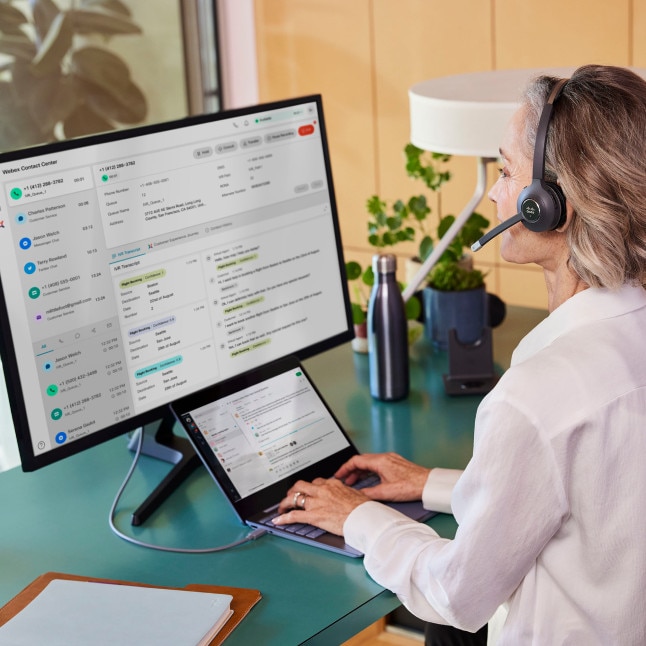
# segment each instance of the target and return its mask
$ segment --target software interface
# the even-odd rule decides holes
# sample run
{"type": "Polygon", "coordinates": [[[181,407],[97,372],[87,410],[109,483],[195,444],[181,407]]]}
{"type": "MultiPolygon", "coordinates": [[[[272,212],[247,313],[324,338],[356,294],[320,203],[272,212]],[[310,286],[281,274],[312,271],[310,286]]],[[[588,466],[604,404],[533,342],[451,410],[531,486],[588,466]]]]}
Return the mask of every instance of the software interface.
{"type": "Polygon", "coordinates": [[[339,266],[325,163],[316,102],[309,103],[77,148],[0,164],[0,271],[23,391],[28,399],[27,414],[36,455],[171,401],[186,393],[344,331],[347,327],[339,272],[328,270],[339,266]]]}
{"type": "Polygon", "coordinates": [[[235,488],[238,498],[244,498],[349,446],[348,441],[301,370],[289,371],[201,407],[184,416],[188,425],[203,434],[215,457],[235,488]]]}

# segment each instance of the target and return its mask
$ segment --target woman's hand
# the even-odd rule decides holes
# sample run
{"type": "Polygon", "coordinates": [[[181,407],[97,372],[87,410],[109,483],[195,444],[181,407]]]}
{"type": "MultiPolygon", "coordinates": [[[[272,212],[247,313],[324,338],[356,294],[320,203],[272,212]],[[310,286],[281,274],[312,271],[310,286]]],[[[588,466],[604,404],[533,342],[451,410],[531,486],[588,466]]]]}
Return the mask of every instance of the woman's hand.
{"type": "Polygon", "coordinates": [[[357,507],[370,499],[361,491],[350,488],[337,479],[333,478],[329,479],[317,478],[311,483],[299,481],[291,488],[279,506],[279,511],[281,515],[274,519],[274,524],[279,525],[298,523],[310,524],[338,535],[343,535],[343,526],[349,514],[357,507]]]}
{"type": "Polygon", "coordinates": [[[319,478],[310,483],[299,481],[291,488],[279,506],[280,516],[273,520],[276,525],[299,523],[311,524],[336,534],[342,535],[345,521],[350,513],[361,504],[369,500],[390,501],[408,501],[421,499],[422,492],[431,469],[419,466],[393,453],[386,454],[366,454],[354,456],[337,471],[335,477],[327,480],[319,478]],[[374,486],[358,490],[352,489],[351,486],[370,473],[378,474],[381,482],[374,486]]]}
{"type": "Polygon", "coordinates": [[[353,457],[336,472],[335,477],[343,481],[350,486],[370,473],[376,473],[380,479],[380,484],[360,490],[371,500],[404,502],[403,501],[421,500],[423,490],[431,469],[417,465],[394,453],[383,454],[360,454],[353,457]]]}

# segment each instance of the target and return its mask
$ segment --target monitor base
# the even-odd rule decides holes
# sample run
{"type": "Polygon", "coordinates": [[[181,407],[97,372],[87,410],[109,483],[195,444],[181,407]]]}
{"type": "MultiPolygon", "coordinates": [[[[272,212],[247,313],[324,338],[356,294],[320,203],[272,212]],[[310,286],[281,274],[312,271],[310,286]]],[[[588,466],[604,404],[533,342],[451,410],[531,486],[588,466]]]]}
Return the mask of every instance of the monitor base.
{"type": "Polygon", "coordinates": [[[192,447],[189,440],[178,436],[173,433],[173,428],[175,420],[169,409],[162,419],[139,428],[129,439],[128,448],[132,451],[136,450],[140,432],[144,432],[142,454],[171,463],[173,466],[166,476],[139,507],[134,511],[131,517],[131,525],[136,526],[143,524],[150,516],[168,497],[197,467],[201,465],[201,461],[192,447]]]}

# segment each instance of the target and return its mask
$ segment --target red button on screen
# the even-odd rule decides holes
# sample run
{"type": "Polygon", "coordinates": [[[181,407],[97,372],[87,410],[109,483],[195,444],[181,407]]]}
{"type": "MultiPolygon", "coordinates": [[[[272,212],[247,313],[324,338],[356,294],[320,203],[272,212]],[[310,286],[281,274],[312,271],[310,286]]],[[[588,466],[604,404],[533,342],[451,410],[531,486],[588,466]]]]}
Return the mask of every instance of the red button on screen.
{"type": "Polygon", "coordinates": [[[310,124],[299,127],[299,130],[298,128],[299,135],[303,136],[312,134],[314,131],[314,126],[310,124]]]}

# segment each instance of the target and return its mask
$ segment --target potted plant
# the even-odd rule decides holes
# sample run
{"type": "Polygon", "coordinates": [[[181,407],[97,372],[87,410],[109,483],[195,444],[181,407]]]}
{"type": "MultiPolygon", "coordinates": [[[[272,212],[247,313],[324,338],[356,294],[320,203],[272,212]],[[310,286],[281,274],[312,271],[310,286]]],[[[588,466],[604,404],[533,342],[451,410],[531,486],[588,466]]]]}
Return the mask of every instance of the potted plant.
{"type": "MultiPolygon", "coordinates": [[[[434,247],[432,213],[425,194],[411,196],[407,201],[399,199],[389,202],[374,194],[365,202],[368,213],[368,243],[377,248],[389,247],[405,242],[415,242],[417,254],[413,259],[416,263],[414,270],[430,255],[434,247]]],[[[482,236],[489,224],[488,220],[478,213],[473,213],[441,257],[433,271],[428,275],[427,282],[435,282],[438,288],[449,291],[469,288],[484,284],[484,276],[481,271],[474,269],[466,252],[474,242],[482,236]]],[[[421,180],[430,191],[437,194],[441,203],[441,188],[453,177],[444,165],[451,159],[450,155],[425,151],[409,143],[404,149],[407,174],[412,178],[421,180]]],[[[455,220],[455,216],[438,213],[435,240],[441,239],[455,220]]]]}
{"type": "MultiPolygon", "coordinates": [[[[452,327],[462,328],[465,324],[480,331],[485,322],[489,324],[488,306],[490,297],[485,290],[485,273],[474,268],[468,251],[471,245],[482,236],[490,222],[479,213],[473,213],[429,273],[423,286],[424,316],[426,334],[436,347],[446,349],[448,331],[452,327]]],[[[443,237],[456,219],[453,215],[437,214],[435,231],[433,231],[432,213],[426,195],[422,193],[405,200],[399,199],[389,202],[376,195],[371,196],[366,203],[368,214],[368,242],[377,249],[409,242],[415,242],[417,254],[413,261],[412,273],[416,273],[420,265],[432,253],[435,242],[443,237]]],[[[445,164],[450,161],[450,155],[425,151],[409,143],[404,149],[407,174],[414,179],[421,180],[428,190],[437,194],[441,206],[441,189],[452,177],[445,164]]],[[[473,333],[468,331],[463,336],[469,343],[472,339],[473,333]]]]}
{"type": "MultiPolygon", "coordinates": [[[[492,297],[486,291],[484,273],[473,267],[472,258],[467,253],[471,245],[482,236],[488,225],[488,221],[478,213],[473,213],[428,274],[423,292],[424,316],[426,336],[438,349],[447,350],[449,330],[455,328],[458,339],[464,343],[470,344],[479,341],[483,328],[491,323],[490,318],[489,305],[492,297]]],[[[455,220],[453,215],[441,218],[437,232],[438,240],[442,237],[455,220]]]]}

